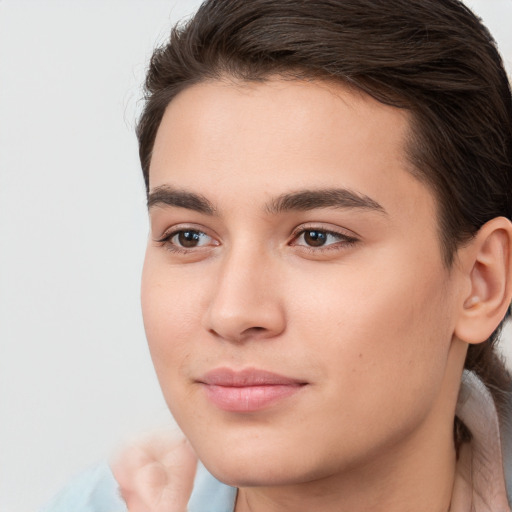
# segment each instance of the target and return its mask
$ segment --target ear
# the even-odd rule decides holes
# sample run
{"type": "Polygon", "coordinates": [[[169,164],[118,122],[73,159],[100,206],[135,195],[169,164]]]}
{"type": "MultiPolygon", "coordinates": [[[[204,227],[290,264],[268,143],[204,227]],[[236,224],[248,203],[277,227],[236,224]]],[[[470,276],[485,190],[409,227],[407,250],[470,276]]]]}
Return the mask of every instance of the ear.
{"type": "Polygon", "coordinates": [[[503,319],[511,302],[512,296],[512,223],[504,217],[497,217],[487,222],[470,242],[458,251],[458,258],[466,280],[469,285],[465,290],[461,305],[461,313],[458,318],[454,334],[460,339],[471,344],[476,344],[487,340],[503,319]]]}

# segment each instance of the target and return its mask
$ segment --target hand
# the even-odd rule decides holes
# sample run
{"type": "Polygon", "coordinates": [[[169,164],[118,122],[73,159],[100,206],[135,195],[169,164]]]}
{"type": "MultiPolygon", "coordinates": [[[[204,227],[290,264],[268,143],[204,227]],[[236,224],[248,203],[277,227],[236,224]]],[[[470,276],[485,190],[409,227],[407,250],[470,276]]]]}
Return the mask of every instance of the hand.
{"type": "Polygon", "coordinates": [[[185,512],[192,489],[197,463],[196,456],[187,440],[183,437],[165,433],[151,436],[147,439],[133,443],[123,449],[111,464],[112,471],[119,485],[121,494],[127,505],[129,512],[185,512]]]}

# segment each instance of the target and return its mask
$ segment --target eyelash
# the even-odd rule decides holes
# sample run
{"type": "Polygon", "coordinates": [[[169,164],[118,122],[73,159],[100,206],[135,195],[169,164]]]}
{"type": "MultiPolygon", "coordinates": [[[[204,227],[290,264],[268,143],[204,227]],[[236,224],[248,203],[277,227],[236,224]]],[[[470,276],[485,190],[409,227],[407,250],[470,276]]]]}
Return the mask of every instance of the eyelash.
{"type": "MultiPolygon", "coordinates": [[[[328,251],[336,250],[340,250],[340,246],[343,248],[347,248],[353,245],[359,241],[356,237],[319,227],[312,226],[304,227],[303,226],[292,233],[292,239],[289,245],[302,248],[300,250],[317,254],[328,251]],[[313,246],[305,244],[300,244],[296,242],[308,233],[316,233],[327,237],[331,236],[337,239],[337,241],[326,245],[313,246]]],[[[189,233],[210,238],[214,241],[214,238],[199,229],[183,227],[185,228],[175,229],[170,232],[166,233],[160,238],[155,241],[163,246],[168,250],[174,253],[181,254],[189,254],[197,249],[201,250],[201,246],[191,247],[187,248],[172,242],[173,238],[185,233],[189,233]]],[[[215,242],[214,246],[219,244],[215,242]]]]}
{"type": "Polygon", "coordinates": [[[183,227],[185,228],[175,229],[170,232],[166,233],[160,238],[155,241],[160,244],[170,251],[174,253],[181,254],[189,254],[198,248],[197,246],[188,248],[178,245],[172,242],[173,238],[181,234],[188,233],[192,233],[198,235],[205,236],[213,240],[213,238],[200,229],[190,228],[183,227]]]}
{"type": "Polygon", "coordinates": [[[329,230],[324,228],[312,226],[302,227],[293,232],[292,246],[300,247],[303,250],[316,254],[329,251],[334,251],[350,247],[359,241],[357,237],[331,230],[329,230]],[[327,237],[330,236],[338,240],[327,245],[313,246],[304,244],[304,245],[296,243],[300,238],[305,236],[308,233],[317,233],[327,237]]]}

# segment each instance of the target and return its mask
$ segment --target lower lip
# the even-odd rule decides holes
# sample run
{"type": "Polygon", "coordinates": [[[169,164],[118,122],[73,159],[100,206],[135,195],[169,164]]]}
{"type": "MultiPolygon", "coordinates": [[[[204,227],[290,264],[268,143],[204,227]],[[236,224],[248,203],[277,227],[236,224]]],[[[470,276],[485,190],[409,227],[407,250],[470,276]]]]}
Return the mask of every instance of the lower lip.
{"type": "Polygon", "coordinates": [[[255,412],[273,405],[278,402],[295,394],[302,389],[303,385],[298,384],[284,385],[264,385],[237,387],[213,385],[204,385],[206,393],[211,402],[218,407],[223,410],[231,412],[255,412]]]}

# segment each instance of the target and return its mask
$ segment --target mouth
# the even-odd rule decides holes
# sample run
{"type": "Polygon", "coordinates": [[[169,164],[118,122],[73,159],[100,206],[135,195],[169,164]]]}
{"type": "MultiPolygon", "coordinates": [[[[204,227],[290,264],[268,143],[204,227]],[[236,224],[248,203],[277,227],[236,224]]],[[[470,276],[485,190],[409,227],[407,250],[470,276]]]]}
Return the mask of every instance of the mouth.
{"type": "Polygon", "coordinates": [[[297,393],[306,386],[307,382],[266,371],[251,368],[237,371],[227,368],[218,368],[207,373],[197,381],[203,388],[208,399],[217,407],[227,412],[255,412],[269,407],[297,393]]]}

